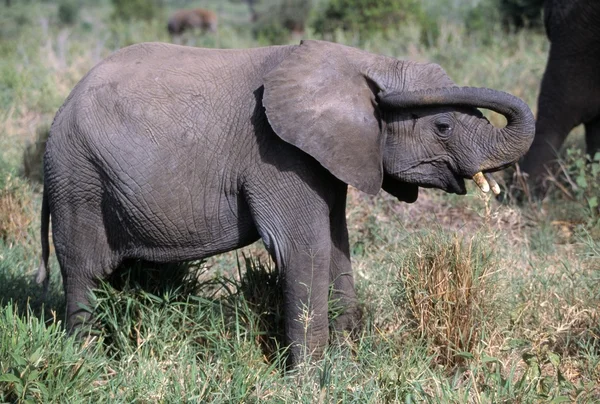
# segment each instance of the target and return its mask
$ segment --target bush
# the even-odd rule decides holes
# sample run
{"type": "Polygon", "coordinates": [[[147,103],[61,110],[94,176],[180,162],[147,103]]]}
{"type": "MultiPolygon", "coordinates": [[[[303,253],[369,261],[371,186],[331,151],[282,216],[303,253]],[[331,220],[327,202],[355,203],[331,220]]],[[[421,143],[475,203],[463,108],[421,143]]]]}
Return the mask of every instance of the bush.
{"type": "Polygon", "coordinates": [[[361,36],[370,35],[381,31],[385,32],[390,29],[394,29],[410,18],[420,23],[423,19],[423,11],[419,0],[331,0],[323,12],[315,21],[313,25],[315,32],[324,35],[332,34],[339,30],[357,33],[361,36]]]}
{"type": "Polygon", "coordinates": [[[46,142],[48,138],[51,125],[45,124],[38,127],[36,131],[36,140],[27,144],[23,154],[23,175],[30,180],[39,183],[43,183],[43,154],[44,156],[46,142]]]}
{"type": "Polygon", "coordinates": [[[9,174],[1,174],[4,176],[0,180],[0,240],[8,244],[24,242],[28,237],[28,230],[33,218],[31,210],[31,191],[23,181],[16,178],[9,174]]]}
{"type": "Polygon", "coordinates": [[[496,0],[498,8],[500,12],[503,24],[517,28],[538,27],[542,26],[542,11],[544,0],[496,0]]]}
{"type": "Polygon", "coordinates": [[[497,267],[497,263],[488,247],[476,239],[466,240],[455,234],[443,232],[432,232],[418,237],[411,251],[403,261],[400,270],[400,283],[404,298],[420,337],[429,339],[435,350],[433,354],[436,362],[449,368],[459,365],[473,353],[491,316],[493,308],[493,290],[490,286],[490,276],[497,267]]]}
{"type": "Polygon", "coordinates": [[[475,7],[469,9],[467,13],[464,22],[468,33],[476,33],[480,35],[484,33],[488,33],[487,37],[482,38],[487,45],[492,39],[489,35],[492,35],[491,30],[494,24],[489,23],[498,22],[501,18],[501,13],[497,4],[493,2],[484,2],[486,1],[478,3],[475,7]]]}
{"type": "Polygon", "coordinates": [[[259,40],[271,44],[279,44],[284,43],[289,40],[291,33],[303,33],[305,29],[312,7],[312,0],[276,0],[264,2],[261,8],[265,11],[259,11],[257,20],[254,29],[254,36],[259,40]]]}
{"type": "Polygon", "coordinates": [[[576,148],[567,148],[564,160],[560,161],[560,169],[556,176],[548,178],[556,186],[553,193],[555,198],[565,198],[576,203],[581,211],[581,220],[585,220],[588,227],[600,232],[600,151],[594,156],[585,155],[582,149],[576,148]]]}
{"type": "Polygon", "coordinates": [[[76,0],[61,0],[59,4],[58,11],[58,18],[61,24],[70,25],[74,24],[78,17],[80,6],[79,2],[76,0]]]}
{"type": "Polygon", "coordinates": [[[130,20],[134,20],[136,19],[149,21],[153,19],[160,18],[162,13],[162,0],[111,0],[113,7],[113,13],[112,15],[113,19],[130,20]]]}

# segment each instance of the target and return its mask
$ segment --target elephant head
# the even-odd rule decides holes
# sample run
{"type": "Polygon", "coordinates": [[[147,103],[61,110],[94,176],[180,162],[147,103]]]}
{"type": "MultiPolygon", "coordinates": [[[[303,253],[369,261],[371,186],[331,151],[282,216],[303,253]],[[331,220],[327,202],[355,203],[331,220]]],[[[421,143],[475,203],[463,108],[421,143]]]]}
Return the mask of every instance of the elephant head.
{"type": "Polygon", "coordinates": [[[515,162],[527,151],[533,139],[535,119],[525,102],[509,94],[485,88],[456,87],[440,66],[399,60],[340,45],[317,41],[304,41],[296,50],[265,76],[263,103],[270,124],[279,137],[309,154],[339,179],[367,193],[375,194],[382,188],[402,200],[411,202],[417,199],[418,186],[439,188],[450,193],[466,194],[464,178],[474,178],[483,191],[491,189],[483,174],[499,170],[515,162]],[[505,116],[508,124],[503,128],[495,128],[477,108],[491,109],[505,116]]]}

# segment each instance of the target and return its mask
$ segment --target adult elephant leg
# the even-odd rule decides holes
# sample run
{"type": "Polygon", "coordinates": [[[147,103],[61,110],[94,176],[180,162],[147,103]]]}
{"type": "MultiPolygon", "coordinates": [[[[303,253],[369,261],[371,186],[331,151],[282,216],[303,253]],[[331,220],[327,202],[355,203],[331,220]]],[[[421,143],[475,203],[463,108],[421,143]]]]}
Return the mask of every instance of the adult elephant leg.
{"type": "Polygon", "coordinates": [[[550,59],[543,77],[538,103],[538,112],[535,135],[532,145],[520,163],[521,171],[529,175],[529,183],[534,195],[542,196],[545,191],[544,180],[548,173],[548,169],[552,170],[553,164],[561,147],[570,131],[581,122],[581,109],[572,93],[573,88],[577,86],[573,82],[576,78],[572,78],[571,72],[563,62],[550,59]]]}
{"type": "Polygon", "coordinates": [[[330,215],[330,229],[332,241],[330,268],[330,284],[332,289],[330,299],[331,312],[333,312],[333,330],[337,333],[346,331],[351,332],[356,330],[360,319],[357,306],[357,301],[351,264],[349,243],[345,211],[346,205],[346,196],[347,186],[343,183],[343,191],[336,194],[341,196],[335,203],[330,215]]]}
{"type": "Polygon", "coordinates": [[[586,152],[591,156],[592,160],[596,154],[600,152],[600,117],[598,117],[592,121],[585,124],[586,144],[586,152]]]}

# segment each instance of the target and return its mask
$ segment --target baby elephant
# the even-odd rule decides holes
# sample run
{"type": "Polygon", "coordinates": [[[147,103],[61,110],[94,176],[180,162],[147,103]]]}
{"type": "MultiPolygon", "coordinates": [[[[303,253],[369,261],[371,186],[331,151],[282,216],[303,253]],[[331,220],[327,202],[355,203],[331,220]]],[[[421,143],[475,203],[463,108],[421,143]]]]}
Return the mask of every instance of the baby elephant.
{"type": "Polygon", "coordinates": [[[216,32],[218,19],[216,13],[210,10],[199,8],[194,9],[177,10],[169,19],[168,24],[168,30],[171,35],[180,35],[185,31],[190,29],[199,28],[204,32],[216,32]]]}
{"type": "Polygon", "coordinates": [[[484,192],[497,187],[488,174],[515,162],[528,150],[534,135],[534,118],[526,103],[511,95],[486,88],[457,87],[439,65],[400,60],[329,42],[305,41],[297,45],[230,50],[204,49],[160,43],[139,44],[120,50],[97,65],[79,82],[57,114],[51,128],[44,157],[44,190],[41,220],[42,261],[37,281],[47,283],[46,267],[49,253],[49,221],[52,217],[52,237],[63,278],[67,310],[67,326],[71,331],[92,319],[82,305],[88,305],[89,292],[130,259],[166,263],[200,259],[245,246],[261,238],[281,273],[284,299],[285,334],[292,366],[309,356],[318,357],[328,344],[330,325],[337,331],[353,330],[357,309],[345,212],[348,185],[370,194],[386,191],[402,201],[415,202],[419,187],[436,188],[458,194],[466,194],[465,179],[475,179],[484,192]],[[486,108],[504,115],[508,122],[504,128],[493,127],[477,108],[486,108]],[[341,311],[331,324],[328,315],[330,297],[341,311]]]}

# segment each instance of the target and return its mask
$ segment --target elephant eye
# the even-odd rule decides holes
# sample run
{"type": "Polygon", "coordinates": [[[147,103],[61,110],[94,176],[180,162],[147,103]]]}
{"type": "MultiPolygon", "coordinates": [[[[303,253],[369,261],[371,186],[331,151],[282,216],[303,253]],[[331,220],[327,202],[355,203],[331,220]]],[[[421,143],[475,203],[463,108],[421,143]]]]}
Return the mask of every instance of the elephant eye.
{"type": "Polygon", "coordinates": [[[439,133],[443,135],[448,136],[451,134],[452,130],[451,124],[443,122],[438,122],[437,124],[436,122],[436,127],[439,133]]]}

